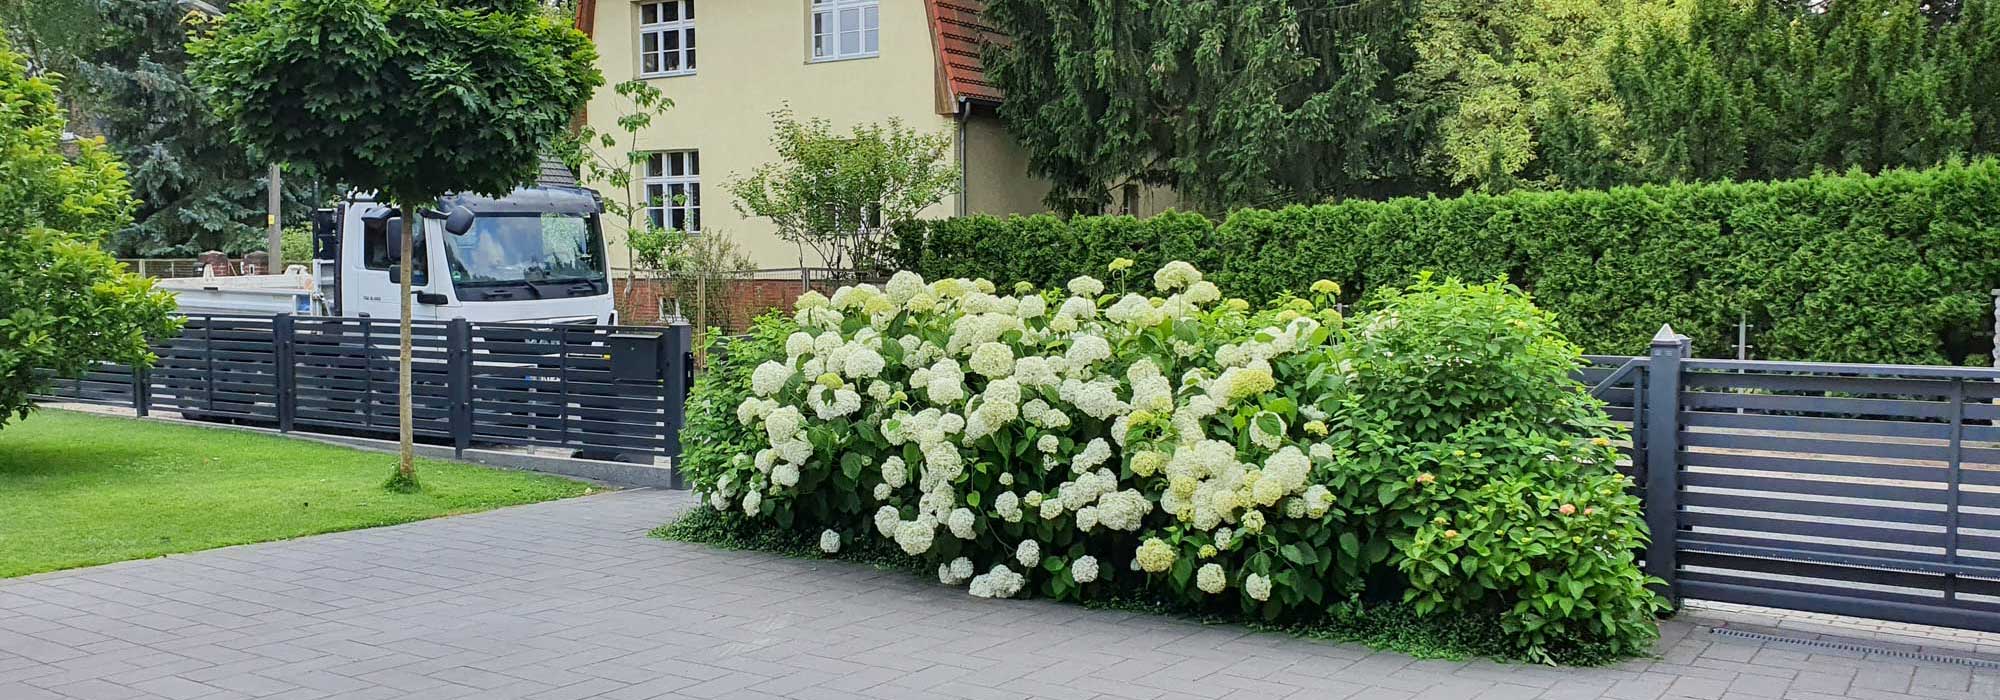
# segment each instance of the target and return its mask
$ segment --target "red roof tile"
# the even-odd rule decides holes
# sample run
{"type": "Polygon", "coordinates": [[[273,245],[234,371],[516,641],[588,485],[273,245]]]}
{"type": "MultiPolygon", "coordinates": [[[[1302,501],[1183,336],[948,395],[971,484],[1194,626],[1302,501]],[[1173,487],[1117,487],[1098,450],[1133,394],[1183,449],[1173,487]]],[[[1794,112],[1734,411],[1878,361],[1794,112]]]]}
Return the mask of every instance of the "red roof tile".
{"type": "Polygon", "coordinates": [[[962,99],[996,104],[1004,100],[1004,92],[987,77],[981,55],[982,47],[988,43],[1004,43],[1007,39],[986,23],[983,17],[985,8],[983,0],[926,0],[945,79],[954,102],[962,99]]]}

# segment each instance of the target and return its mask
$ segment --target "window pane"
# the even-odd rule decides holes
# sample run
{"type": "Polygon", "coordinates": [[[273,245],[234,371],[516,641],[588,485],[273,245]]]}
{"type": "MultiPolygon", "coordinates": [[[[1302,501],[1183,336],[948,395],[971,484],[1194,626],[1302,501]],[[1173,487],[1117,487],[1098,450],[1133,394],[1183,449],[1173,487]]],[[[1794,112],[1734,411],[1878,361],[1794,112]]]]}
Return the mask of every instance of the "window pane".
{"type": "Polygon", "coordinates": [[[844,9],[839,12],[839,27],[842,32],[853,32],[858,31],[861,27],[861,15],[860,10],[852,8],[844,9]]]}
{"type": "Polygon", "coordinates": [[[649,208],[646,213],[649,220],[652,226],[657,228],[665,226],[664,210],[659,208],[649,208]]]}
{"type": "Polygon", "coordinates": [[[651,184],[645,185],[645,204],[649,207],[658,207],[664,202],[664,189],[661,185],[651,184]]]}
{"type": "Polygon", "coordinates": [[[863,8],[863,28],[872,30],[879,28],[879,6],[874,5],[870,5],[863,8]]]}
{"type": "Polygon", "coordinates": [[[691,71],[696,69],[695,56],[695,51],[690,47],[685,53],[685,69],[691,71]]]}
{"type": "Polygon", "coordinates": [[[690,151],[685,154],[688,161],[686,169],[687,174],[692,175],[699,175],[700,171],[699,162],[699,151],[690,151]]]}
{"type": "Polygon", "coordinates": [[[671,228],[678,230],[685,231],[687,222],[686,215],[686,210],[682,208],[675,208],[671,210],[671,228]]]}
{"type": "Polygon", "coordinates": [[[879,31],[871,28],[864,33],[864,51],[868,53],[875,53],[879,52],[879,31]]]}
{"type": "Polygon", "coordinates": [[[642,24],[652,24],[658,22],[659,8],[659,3],[649,3],[642,6],[642,24]]]}
{"type": "Polygon", "coordinates": [[[684,30],[684,46],[689,49],[694,48],[696,44],[695,35],[695,28],[690,27],[684,30]]]}
{"type": "Polygon", "coordinates": [[[695,18],[695,0],[685,0],[683,14],[684,18],[691,20],[695,18]]]}
{"type": "Polygon", "coordinates": [[[681,33],[677,31],[667,31],[661,37],[662,44],[666,52],[670,53],[679,51],[681,40],[681,33]]]}
{"type": "Polygon", "coordinates": [[[678,2],[666,2],[662,8],[662,21],[668,22],[677,21],[679,13],[678,2]]]}
{"type": "Polygon", "coordinates": [[[647,155],[646,168],[646,175],[649,177],[656,177],[663,174],[663,155],[658,153],[647,155]]]}

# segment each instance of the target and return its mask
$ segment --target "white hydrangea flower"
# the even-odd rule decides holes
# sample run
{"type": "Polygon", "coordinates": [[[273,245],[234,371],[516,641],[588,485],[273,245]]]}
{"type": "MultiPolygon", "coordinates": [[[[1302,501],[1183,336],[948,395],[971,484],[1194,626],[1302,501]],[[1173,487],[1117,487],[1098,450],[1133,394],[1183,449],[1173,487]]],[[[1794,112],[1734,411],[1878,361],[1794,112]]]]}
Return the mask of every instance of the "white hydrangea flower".
{"type": "Polygon", "coordinates": [[[997,478],[998,483],[1002,486],[1010,486],[1014,484],[1015,478],[1012,472],[1002,472],[997,478]]]}
{"type": "Polygon", "coordinates": [[[1215,546],[1221,550],[1228,550],[1234,542],[1234,533],[1232,529],[1227,527],[1223,527],[1215,530],[1214,535],[1215,546]]]}
{"type": "Polygon", "coordinates": [[[996,499],[995,512],[1005,521],[1011,523],[1019,523],[1023,514],[1019,497],[1011,491],[1001,493],[996,499]]]}
{"type": "Polygon", "coordinates": [[[1024,539],[1017,547],[1015,554],[1016,560],[1023,566],[1029,568],[1036,566],[1040,563],[1041,554],[1038,542],[1031,539],[1024,539]]]}
{"type": "Polygon", "coordinates": [[[916,273],[908,271],[899,271],[890,278],[885,287],[886,296],[895,304],[902,305],[917,295],[927,291],[925,283],[921,276],[916,273]]]}
{"type": "Polygon", "coordinates": [[[893,390],[887,382],[877,380],[869,383],[867,389],[867,393],[870,398],[878,402],[886,402],[890,400],[893,394],[893,390]]]}
{"type": "Polygon", "coordinates": [[[938,576],[939,582],[948,585],[957,585],[964,582],[971,577],[974,570],[974,566],[970,559],[965,557],[959,557],[951,562],[939,565],[938,576]]]}
{"type": "Polygon", "coordinates": [[[1199,589],[1210,594],[1217,594],[1225,590],[1227,584],[1226,575],[1219,564],[1211,562],[1203,565],[1198,570],[1196,576],[1196,584],[1199,589]]]}
{"type": "Polygon", "coordinates": [[[709,505],[715,510],[719,512],[729,510],[732,505],[730,498],[720,491],[716,491],[709,494],[709,505]]]}
{"type": "Polygon", "coordinates": [[[742,500],[742,509],[746,515],[754,517],[758,515],[762,502],[762,495],[760,491],[752,490],[745,494],[742,500]]]}
{"type": "Polygon", "coordinates": [[[1097,526],[1099,518],[1099,510],[1094,506],[1086,506],[1076,511],[1075,519],[1078,529],[1084,532],[1088,532],[1097,526]]]}
{"type": "Polygon", "coordinates": [[[1070,571],[1073,581],[1080,584],[1094,582],[1100,573],[1098,560],[1094,556],[1086,555],[1078,558],[1070,564],[1070,571]]]}
{"type": "Polygon", "coordinates": [[[1014,372],[1015,360],[1012,350],[1005,344],[998,342],[985,342],[975,347],[966,365],[975,372],[990,379],[1005,377],[1014,372]]]}
{"type": "Polygon", "coordinates": [[[787,488],[795,487],[800,477],[799,466],[791,463],[780,463],[771,471],[771,479],[774,484],[787,488]]]}
{"type": "Polygon", "coordinates": [[[1323,517],[1331,508],[1334,499],[1330,491],[1325,485],[1313,484],[1304,491],[1303,498],[1307,516],[1315,519],[1323,517]]]}
{"type": "Polygon", "coordinates": [[[842,370],[847,377],[858,379],[876,377],[886,368],[886,359],[874,349],[863,345],[853,345],[844,359],[842,370]]]}
{"type": "Polygon", "coordinates": [[[753,394],[762,397],[767,397],[779,391],[795,374],[794,370],[785,364],[772,361],[766,361],[753,370],[751,380],[751,387],[753,394]]]}
{"type": "Polygon", "coordinates": [[[1069,291],[1078,297],[1096,297],[1104,292],[1104,283],[1090,276],[1079,276],[1069,281],[1066,286],[1069,291]]]}
{"type": "Polygon", "coordinates": [[[1105,463],[1112,455],[1110,445],[1102,438],[1094,438],[1077,454],[1072,458],[1071,465],[1072,473],[1081,474],[1092,470],[1105,463]]]}
{"type": "Polygon", "coordinates": [[[1154,274],[1154,281],[1156,288],[1163,292],[1171,291],[1175,289],[1186,287],[1202,280],[1202,273],[1189,263],[1176,260],[1167,263],[1154,274]]]}
{"type": "Polygon", "coordinates": [[[1047,311],[1047,301],[1044,297],[1037,295],[1029,295],[1020,298],[1016,306],[1015,315],[1023,319],[1033,319],[1043,316],[1047,311]]]}
{"type": "Polygon", "coordinates": [[[1137,548],[1135,560],[1138,569],[1150,573],[1162,573],[1171,568],[1177,556],[1173,548],[1164,541],[1156,537],[1147,539],[1137,548]]]}
{"type": "Polygon", "coordinates": [[[800,356],[813,351],[813,336],[804,332],[794,332],[788,336],[785,345],[788,361],[794,360],[800,356]]]}
{"type": "Polygon", "coordinates": [[[1097,335],[1083,334],[1072,337],[1072,344],[1063,358],[1071,368],[1084,367],[1103,360],[1109,359],[1112,355],[1111,347],[1106,339],[1097,335]]]}
{"type": "Polygon", "coordinates": [[[1134,488],[1102,495],[1099,499],[1096,508],[1098,523],[1110,529],[1125,531],[1135,531],[1139,529],[1145,516],[1151,512],[1154,503],[1142,493],[1134,488]]]}
{"type": "Polygon", "coordinates": [[[1180,296],[1192,304],[1203,305],[1212,303],[1221,299],[1221,294],[1218,287],[1210,281],[1197,281],[1188,287],[1187,291],[1180,296]]]}
{"type": "Polygon", "coordinates": [[[907,467],[900,456],[891,456],[886,458],[880,468],[881,474],[884,481],[893,488],[900,488],[906,484],[908,479],[907,467]]]}
{"type": "Polygon", "coordinates": [[[974,512],[967,508],[957,508],[950,513],[947,523],[949,529],[953,535],[961,539],[971,540],[976,537],[975,525],[977,520],[974,512]]]}
{"type": "Polygon", "coordinates": [[[1309,453],[1314,460],[1323,461],[1331,460],[1333,457],[1333,449],[1330,444],[1322,443],[1315,443],[1309,447],[1309,453]]]}
{"type": "Polygon", "coordinates": [[[942,358],[929,367],[929,373],[924,388],[928,399],[934,404],[945,406],[955,404],[964,399],[966,395],[963,372],[955,360],[948,358],[942,358]]]}
{"type": "Polygon", "coordinates": [[[900,515],[896,506],[884,505],[877,510],[874,516],[874,523],[879,533],[884,537],[894,537],[901,522],[900,515]]]}
{"type": "Polygon", "coordinates": [[[1053,520],[1061,516],[1064,511],[1062,500],[1054,498],[1046,498],[1040,502],[1039,513],[1044,520],[1053,520]]]}
{"type": "Polygon", "coordinates": [[[1037,449],[1046,454],[1053,454],[1060,448],[1060,440],[1055,434],[1044,434],[1037,439],[1037,449]]]}
{"type": "Polygon", "coordinates": [[[819,547],[824,553],[831,554],[838,553],[841,545],[841,538],[838,532],[831,529],[825,529],[821,534],[819,541],[819,547]]]}
{"type": "Polygon", "coordinates": [[[932,545],[935,534],[936,523],[928,520],[926,515],[915,520],[899,522],[895,530],[894,540],[906,554],[913,556],[920,555],[929,550],[932,545]]]}
{"type": "Polygon", "coordinates": [[[878,483],[874,488],[873,494],[876,501],[886,501],[892,494],[892,488],[886,483],[878,483]]]}
{"type": "Polygon", "coordinates": [[[1259,601],[1268,601],[1271,593],[1272,583],[1270,578],[1252,572],[1245,578],[1244,585],[1245,592],[1252,598],[1259,601]]]}
{"type": "Polygon", "coordinates": [[[975,577],[970,584],[970,593],[976,597],[987,598],[1008,598],[1018,593],[1025,583],[1025,577],[1012,571],[1004,565],[996,564],[988,573],[975,577]]]}
{"type": "Polygon", "coordinates": [[[765,417],[765,425],[767,436],[773,446],[798,434],[804,425],[804,415],[794,406],[782,406],[765,417]]]}

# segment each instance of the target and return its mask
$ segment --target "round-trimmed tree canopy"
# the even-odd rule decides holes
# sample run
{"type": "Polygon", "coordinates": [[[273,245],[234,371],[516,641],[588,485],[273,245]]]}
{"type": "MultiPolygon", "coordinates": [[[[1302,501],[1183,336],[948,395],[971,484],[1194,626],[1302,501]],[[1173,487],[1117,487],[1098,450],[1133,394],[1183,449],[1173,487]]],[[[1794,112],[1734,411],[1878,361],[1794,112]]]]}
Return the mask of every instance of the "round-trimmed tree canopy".
{"type": "Polygon", "coordinates": [[[426,201],[454,191],[500,196],[536,177],[542,150],[561,133],[603,79],[595,67],[595,47],[583,34],[517,3],[422,0],[240,0],[222,17],[204,22],[189,46],[191,73],[207,104],[230,126],[231,137],[273,161],[310,165],[330,178],[404,202],[426,201]]]}

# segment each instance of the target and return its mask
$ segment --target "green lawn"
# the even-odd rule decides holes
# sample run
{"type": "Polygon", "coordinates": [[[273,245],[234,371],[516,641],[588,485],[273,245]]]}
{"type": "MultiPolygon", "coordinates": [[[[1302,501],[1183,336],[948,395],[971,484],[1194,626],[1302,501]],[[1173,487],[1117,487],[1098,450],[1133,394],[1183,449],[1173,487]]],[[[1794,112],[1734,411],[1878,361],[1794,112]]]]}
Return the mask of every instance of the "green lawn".
{"type": "Polygon", "coordinates": [[[424,488],[420,493],[394,495],[381,487],[393,470],[395,456],[252,433],[45,410],[0,429],[0,578],[247,543],[392,524],[585,494],[594,490],[589,485],[555,477],[422,459],[416,469],[424,488]]]}

